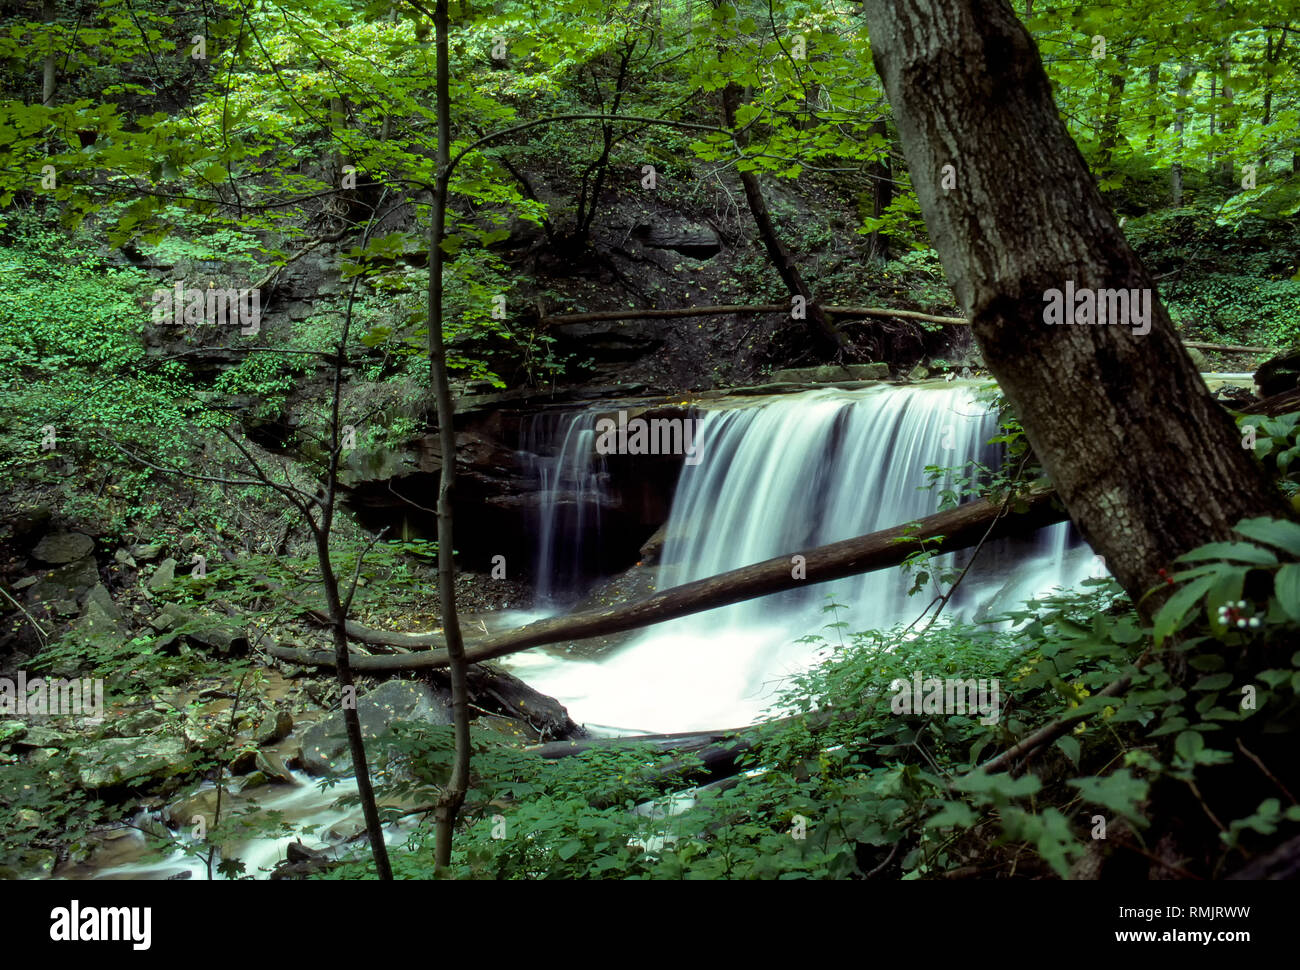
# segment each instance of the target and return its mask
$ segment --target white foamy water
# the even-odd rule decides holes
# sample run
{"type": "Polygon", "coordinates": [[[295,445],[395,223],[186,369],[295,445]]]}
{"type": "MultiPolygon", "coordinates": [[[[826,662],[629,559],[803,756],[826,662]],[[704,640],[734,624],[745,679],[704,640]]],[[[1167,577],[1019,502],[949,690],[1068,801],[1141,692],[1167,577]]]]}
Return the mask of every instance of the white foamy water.
{"type": "MultiPolygon", "coordinates": [[[[700,431],[703,462],[684,467],[669,520],[661,588],[915,520],[938,510],[939,491],[923,489],[926,465],[959,466],[971,458],[996,467],[997,451],[985,444],[996,431],[996,417],[976,402],[971,385],[942,383],[848,392],[828,389],[775,398],[760,406],[706,413],[700,431]]],[[[794,642],[809,633],[823,633],[834,646],[839,635],[823,626],[839,618],[852,630],[884,629],[913,620],[939,589],[909,597],[910,579],[895,568],[780,593],[660,624],[600,661],[560,659],[542,654],[516,655],[510,665],[535,688],[558,698],[578,722],[622,733],[686,731],[743,725],[757,719],[773,701],[780,682],[814,663],[817,647],[794,642]],[[836,616],[822,612],[828,593],[847,608],[836,616]]],[[[1064,524],[1042,530],[1031,539],[986,546],[944,614],[976,619],[1058,586],[1073,586],[1094,570],[1092,553],[1064,524]]],[[[969,552],[945,559],[960,568],[969,552]]]]}

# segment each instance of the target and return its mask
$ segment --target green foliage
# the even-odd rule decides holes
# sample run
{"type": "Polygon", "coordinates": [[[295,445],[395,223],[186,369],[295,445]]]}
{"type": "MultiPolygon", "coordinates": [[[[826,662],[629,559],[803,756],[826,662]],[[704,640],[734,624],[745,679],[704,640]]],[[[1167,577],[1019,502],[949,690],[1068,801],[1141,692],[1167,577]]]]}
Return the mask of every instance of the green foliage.
{"type": "Polygon", "coordinates": [[[72,756],[68,751],[41,749],[21,760],[15,755],[7,755],[0,778],[0,871],[7,878],[32,878],[32,872],[24,870],[24,859],[29,867],[48,859],[51,865],[57,852],[84,853],[93,845],[92,831],[105,821],[110,811],[104,802],[72,784],[75,770],[72,756]]]}
{"type": "Polygon", "coordinates": [[[153,472],[124,461],[119,446],[161,464],[190,451],[197,431],[214,428],[218,422],[198,404],[181,363],[147,357],[140,334],[148,313],[141,308],[149,278],[137,270],[104,265],[84,240],[58,240],[39,223],[17,223],[14,244],[0,248],[0,436],[6,456],[0,461],[0,484],[48,482],[67,491],[69,503],[77,501],[80,481],[98,481],[103,506],[111,509],[139,503],[146,496],[153,472]],[[81,478],[68,482],[52,465],[68,456],[83,463],[81,478]],[[51,431],[54,448],[41,448],[51,431]]]}
{"type": "MultiPolygon", "coordinates": [[[[745,758],[746,775],[694,790],[663,777],[665,767],[688,768],[692,762],[632,745],[551,761],[505,746],[489,731],[476,734],[475,776],[453,859],[455,876],[487,878],[860,878],[881,874],[913,880],[976,867],[981,875],[1067,875],[1092,847],[1098,814],[1111,826],[1110,842],[1142,845],[1148,802],[1156,784],[1190,785],[1232,759],[1215,740],[1233,725],[1250,720],[1257,730],[1284,730],[1295,717],[1300,655],[1250,680],[1252,704],[1242,703],[1243,643],[1293,635],[1300,615],[1300,566],[1258,562],[1254,568],[1277,575],[1277,593],[1261,612],[1260,626],[1226,627],[1178,643],[1197,673],[1184,687],[1158,665],[1134,665],[1151,636],[1111,581],[1091,581],[1089,591],[1048,596],[989,625],[939,625],[918,636],[896,632],[844,634],[839,619],[829,625],[835,649],[821,665],[788,681],[773,713],[797,716],[769,723],[745,758]],[[929,678],[996,681],[1002,686],[997,713],[914,710],[898,698],[911,695],[917,672],[929,678]],[[1071,728],[1018,775],[979,767],[1047,724],[1069,716],[1071,728]],[[1096,696],[1122,676],[1132,683],[1119,697],[1096,696]]],[[[393,749],[406,769],[388,790],[411,800],[433,800],[450,766],[451,731],[425,728],[400,734],[393,749]]],[[[1226,574],[1268,556],[1300,554],[1300,527],[1248,520],[1239,548],[1203,547],[1186,558],[1226,574]]],[[[1243,816],[1224,819],[1223,858],[1300,820],[1300,816],[1267,799],[1243,816]]],[[[429,833],[420,828],[394,866],[402,876],[430,876],[429,833]]],[[[361,863],[334,872],[331,878],[355,877],[365,869],[361,863]]],[[[1217,598],[1199,603],[1216,616],[1217,598]]]]}
{"type": "Polygon", "coordinates": [[[1290,413],[1274,417],[1247,414],[1237,416],[1236,421],[1242,433],[1243,447],[1248,447],[1253,441],[1253,454],[1273,476],[1285,494],[1294,497],[1300,489],[1300,465],[1296,465],[1296,458],[1300,456],[1300,413],[1290,413]]]}
{"type": "MultiPolygon", "coordinates": [[[[946,280],[941,262],[936,251],[932,249],[916,249],[887,262],[883,269],[884,283],[892,289],[894,295],[925,307],[949,306],[955,302],[946,280]]],[[[942,328],[942,324],[921,322],[922,327],[935,330],[942,328]]]]}
{"type": "Polygon", "coordinates": [[[1229,643],[1242,643],[1257,636],[1266,624],[1275,625],[1300,616],[1300,569],[1291,560],[1300,560],[1300,525],[1289,520],[1243,519],[1235,529],[1246,541],[1209,543],[1179,557],[1177,562],[1190,566],[1173,573],[1169,581],[1182,584],[1164,603],[1154,619],[1154,636],[1157,645],[1196,619],[1198,609],[1204,609],[1205,621],[1214,634],[1229,643]],[[1273,595],[1260,597],[1258,583],[1272,578],[1273,595]],[[1251,601],[1241,599],[1248,579],[1256,581],[1251,601]]]}

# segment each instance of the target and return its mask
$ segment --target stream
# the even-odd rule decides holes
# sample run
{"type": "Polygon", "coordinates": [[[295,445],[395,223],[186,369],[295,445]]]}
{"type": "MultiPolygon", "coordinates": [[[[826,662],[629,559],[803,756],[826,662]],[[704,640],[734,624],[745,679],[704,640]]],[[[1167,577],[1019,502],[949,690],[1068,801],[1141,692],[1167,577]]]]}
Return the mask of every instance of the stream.
{"type": "MultiPolygon", "coordinates": [[[[868,533],[930,514],[939,506],[939,490],[924,490],[927,466],[956,467],[971,459],[997,468],[1000,452],[985,443],[997,430],[997,417],[977,402],[973,382],[936,382],[848,391],[829,388],[754,400],[704,413],[698,430],[702,462],[684,465],[667,526],[657,584],[664,588],[790,552],[868,533]]],[[[913,621],[934,595],[908,596],[909,578],[896,568],[764,597],[659,624],[596,656],[559,649],[529,651],[507,658],[504,665],[538,690],[555,697],[595,734],[620,735],[739,727],[757,720],[776,700],[782,684],[832,650],[840,635],[825,625],[843,619],[849,630],[886,629],[913,621]],[[826,636],[824,643],[795,642],[813,632],[826,636]],[[824,613],[830,596],[843,607],[824,613]]],[[[1101,571],[1089,549],[1067,523],[984,547],[944,614],[977,622],[1055,587],[1070,587],[1101,571]]],[[[573,563],[586,542],[600,541],[600,514],[565,518],[561,493],[589,495],[603,488],[601,458],[592,446],[594,420],[582,411],[550,425],[558,439],[552,460],[536,462],[544,518],[537,544],[542,602],[552,594],[575,593],[573,563]]],[[[281,811],[296,827],[317,826],[301,840],[308,847],[348,851],[347,838],[361,828],[359,807],[345,812],[332,806],[338,795],[356,790],[351,779],[324,791],[310,777],[294,771],[294,784],[256,788],[260,809],[281,811]]],[[[129,828],[113,833],[89,861],[58,872],[68,878],[206,878],[206,861],[178,850],[158,861],[146,861],[144,835],[129,828]]],[[[228,847],[259,878],[280,861],[293,837],[251,839],[228,847]]],[[[541,610],[497,616],[502,626],[518,625],[549,614],[541,610]]],[[[402,842],[414,819],[388,829],[389,844],[402,842]]],[[[970,551],[943,557],[957,571],[968,561],[970,551]]],[[[941,487],[953,488],[956,476],[949,470],[941,487]]],[[[141,815],[135,825],[161,824],[141,815]]]]}

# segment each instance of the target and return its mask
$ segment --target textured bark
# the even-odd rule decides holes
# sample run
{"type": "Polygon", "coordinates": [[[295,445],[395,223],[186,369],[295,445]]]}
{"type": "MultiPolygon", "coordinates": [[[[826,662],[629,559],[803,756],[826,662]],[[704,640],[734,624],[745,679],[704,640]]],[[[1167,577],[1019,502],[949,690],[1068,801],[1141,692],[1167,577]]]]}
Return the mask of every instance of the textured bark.
{"type": "Polygon", "coordinates": [[[428,322],[430,366],[443,459],[437,505],[438,581],[441,613],[451,685],[454,732],[454,756],[449,781],[439,799],[435,811],[435,870],[441,872],[449,865],[453,830],[467,791],[470,763],[467,663],[456,605],[453,530],[453,502],[456,446],[451,395],[443,335],[443,250],[450,162],[449,26],[447,0],[437,0],[434,15],[436,60],[435,101],[438,140],[436,181],[429,241],[428,322]]]}
{"type": "MultiPolygon", "coordinates": [[[[630,605],[590,611],[544,620],[472,643],[464,651],[470,662],[482,662],[541,645],[619,633],[788,589],[894,566],[919,549],[918,541],[926,540],[925,548],[938,554],[972,546],[983,540],[1024,533],[1061,521],[1065,515],[1054,502],[1053,491],[1034,491],[1023,498],[1022,512],[1004,515],[1001,503],[974,502],[903,525],[803,551],[805,569],[803,578],[794,578],[790,554],[667,589],[630,605]]],[[[355,656],[350,659],[353,669],[370,672],[427,669],[448,666],[450,656],[444,648],[396,656],[355,656]]],[[[400,635],[404,643],[440,647],[443,640],[437,635],[400,635]]],[[[327,655],[299,653],[288,659],[305,664],[332,663],[327,655]]],[[[382,631],[369,631],[373,642],[384,642],[382,631]]]]}
{"type": "Polygon", "coordinates": [[[347,702],[348,697],[356,698],[352,671],[349,662],[349,648],[343,620],[345,614],[340,601],[337,579],[330,564],[327,533],[317,533],[318,554],[322,567],[322,580],[331,611],[336,618],[330,629],[334,645],[333,664],[336,670],[336,678],[344,697],[343,713],[351,760],[378,878],[382,880],[392,880],[392,874],[370,776],[356,702],[347,702]]]}
{"type": "MultiPolygon", "coordinates": [[[[1247,453],[1229,416],[1216,404],[1180,343],[1150,277],[1125,240],[1058,114],[1037,50],[1005,0],[871,0],[866,4],[874,57],[891,102],[924,217],[958,301],[965,310],[986,361],[1027,432],[1027,437],[1084,536],[1134,601],[1163,582],[1158,574],[1177,556],[1204,542],[1227,537],[1242,516],[1287,514],[1279,494],[1247,453]],[[1069,281],[1079,288],[1151,291],[1150,333],[1140,336],[1127,325],[1046,325],[1044,295],[1069,281]],[[945,165],[955,166],[956,187],[941,188],[945,165]]],[[[1141,608],[1150,613],[1158,598],[1149,597],[1141,608]]]]}

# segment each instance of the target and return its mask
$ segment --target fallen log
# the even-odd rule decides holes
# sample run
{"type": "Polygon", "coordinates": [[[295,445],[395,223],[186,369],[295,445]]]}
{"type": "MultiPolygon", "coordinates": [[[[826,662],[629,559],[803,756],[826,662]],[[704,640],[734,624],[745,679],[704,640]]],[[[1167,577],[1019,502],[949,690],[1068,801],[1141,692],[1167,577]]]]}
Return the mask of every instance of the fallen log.
{"type": "MultiPolygon", "coordinates": [[[[659,309],[623,309],[540,316],[539,325],[548,327],[569,324],[636,319],[674,319],[698,316],[729,315],[755,315],[771,313],[790,313],[790,304],[765,304],[761,305],[720,305],[659,309]]],[[[893,318],[917,320],[955,326],[968,326],[970,321],[965,318],[930,314],[924,312],[883,307],[825,306],[821,310],[828,316],[850,318],[893,318]]],[[[1228,353],[1276,354],[1276,348],[1183,340],[1184,347],[1228,353]]]]}
{"type": "MultiPolygon", "coordinates": [[[[1027,532],[1065,520],[1067,514],[1055,501],[1054,489],[1036,489],[1022,497],[1020,513],[1006,515],[1003,502],[976,501],[905,524],[862,536],[778,557],[668,589],[628,605],[551,618],[467,644],[466,655],[471,662],[481,662],[542,645],[619,633],[777,592],[895,566],[922,547],[938,554],[977,545],[987,534],[989,539],[1027,532]]],[[[433,649],[397,656],[356,656],[352,664],[360,672],[430,669],[448,665],[445,649],[433,649]]],[[[271,648],[271,655],[305,665],[332,665],[332,653],[271,648]]],[[[402,646],[415,642],[432,647],[442,644],[439,634],[402,635],[402,646]]],[[[383,631],[366,631],[386,643],[392,642],[383,631]]]]}
{"type": "MultiPolygon", "coordinates": [[[[660,790],[707,785],[731,778],[745,770],[744,757],[765,738],[800,721],[813,734],[824,729],[832,722],[832,712],[814,711],[728,730],[647,735],[554,742],[529,747],[525,750],[549,760],[583,754],[595,750],[650,749],[656,753],[673,752],[677,757],[665,764],[646,766],[639,779],[660,790]]],[[[617,797],[593,797],[591,804],[598,809],[616,803],[617,797]]]]}
{"type": "Polygon", "coordinates": [[[569,741],[558,741],[529,746],[524,750],[546,760],[556,760],[561,758],[580,755],[596,750],[613,750],[629,747],[649,747],[658,752],[674,751],[680,753],[692,753],[721,744],[774,722],[766,722],[762,724],[723,730],[591,738],[569,741]]]}
{"type": "Polygon", "coordinates": [[[1275,348],[1257,346],[1235,345],[1183,340],[1183,346],[1204,350],[1233,353],[1273,354],[1277,352],[1275,348]]]}
{"type": "MultiPolygon", "coordinates": [[[[499,713],[526,720],[544,738],[579,739],[588,737],[586,730],[571,719],[566,708],[554,698],[536,691],[518,678],[494,665],[484,664],[470,664],[466,672],[469,697],[476,706],[487,707],[494,700],[499,713]]],[[[449,677],[445,671],[431,671],[436,678],[449,677]]]]}
{"type": "Polygon", "coordinates": [[[934,315],[918,311],[902,310],[888,308],[866,307],[836,306],[826,308],[826,312],[832,316],[855,317],[884,317],[919,320],[949,325],[968,325],[969,321],[964,318],[934,315]]]}
{"type": "MultiPolygon", "coordinates": [[[[555,326],[568,324],[635,319],[674,319],[698,316],[729,315],[753,315],[773,313],[789,314],[791,307],[790,303],[757,305],[720,305],[659,309],[626,309],[541,316],[538,322],[542,326],[555,326]]],[[[963,325],[969,322],[962,318],[931,315],[918,311],[902,310],[880,307],[825,306],[820,309],[829,316],[852,317],[894,317],[957,325],[963,325]]]]}

